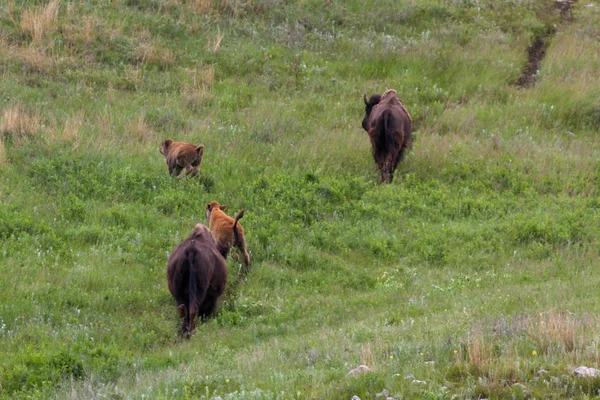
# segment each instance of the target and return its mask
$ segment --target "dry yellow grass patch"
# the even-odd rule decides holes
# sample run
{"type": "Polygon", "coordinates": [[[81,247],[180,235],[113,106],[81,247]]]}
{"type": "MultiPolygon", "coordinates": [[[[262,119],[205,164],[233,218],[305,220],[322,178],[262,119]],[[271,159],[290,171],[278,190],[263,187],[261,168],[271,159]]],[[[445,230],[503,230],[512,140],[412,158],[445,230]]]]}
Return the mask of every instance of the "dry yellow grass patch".
{"type": "Polygon", "coordinates": [[[127,136],[132,139],[138,142],[142,143],[146,143],[150,142],[154,140],[154,135],[152,130],[150,126],[145,119],[144,115],[140,115],[136,121],[132,121],[128,126],[128,132],[127,136]]]}
{"type": "Polygon", "coordinates": [[[208,49],[211,51],[215,53],[219,51],[221,46],[221,43],[224,38],[224,33],[221,33],[219,28],[218,30],[215,38],[209,41],[208,45],[208,49]]]}
{"type": "Polygon", "coordinates": [[[66,43],[69,45],[68,48],[73,56],[75,51],[81,51],[79,43],[83,43],[85,49],[89,48],[91,44],[99,39],[102,25],[102,21],[96,15],[86,15],[82,17],[76,15],[70,16],[76,12],[68,9],[73,7],[69,4],[67,13],[67,17],[70,21],[69,23],[65,23],[61,30],[66,43]]]}
{"type": "Polygon", "coordinates": [[[82,109],[80,112],[71,118],[67,119],[65,123],[61,138],[65,142],[69,142],[73,144],[74,148],[78,147],[80,142],[79,133],[84,121],[84,112],[82,109]]]}
{"type": "Polygon", "coordinates": [[[41,126],[40,117],[38,115],[28,112],[20,105],[4,108],[2,119],[0,121],[0,134],[6,137],[10,137],[16,140],[33,137],[39,130],[41,126]]]}
{"type": "Polygon", "coordinates": [[[169,49],[156,44],[157,43],[141,43],[137,49],[137,58],[140,63],[150,65],[156,66],[164,70],[175,64],[175,57],[169,49]]]}
{"type": "Polygon", "coordinates": [[[210,90],[214,82],[215,73],[213,65],[205,68],[188,70],[189,81],[185,84],[183,91],[183,97],[187,105],[191,107],[197,107],[210,96],[210,90]]]}
{"type": "Polygon", "coordinates": [[[107,142],[109,144],[114,143],[114,119],[111,113],[106,110],[104,110],[100,115],[97,121],[97,126],[99,134],[98,143],[101,144],[107,142]]]}
{"type": "Polygon", "coordinates": [[[598,349],[594,342],[593,337],[589,337],[589,333],[593,333],[597,326],[598,321],[594,318],[577,316],[573,314],[563,313],[549,312],[530,319],[527,331],[532,340],[536,342],[538,348],[538,352],[546,354],[555,354],[563,356],[569,354],[574,360],[579,361],[584,358],[584,353],[591,345],[595,345],[595,353],[586,355],[595,357],[598,363],[598,349]]]}
{"type": "Polygon", "coordinates": [[[124,71],[124,76],[126,81],[137,90],[142,86],[143,82],[143,77],[138,66],[133,66],[126,68],[124,71]]]}
{"type": "Polygon", "coordinates": [[[546,312],[531,316],[524,315],[516,317],[510,321],[505,321],[494,329],[497,333],[488,332],[480,327],[474,327],[469,336],[462,341],[455,355],[457,364],[466,364],[475,368],[483,373],[493,382],[504,379],[512,374],[513,370],[518,367],[521,359],[544,356],[556,356],[571,364],[588,363],[600,364],[599,351],[596,334],[598,323],[598,318],[587,315],[577,315],[566,312],[546,312]],[[504,349],[500,355],[498,348],[504,349]],[[527,348],[527,343],[531,343],[531,347],[527,348]],[[496,346],[497,341],[501,346],[496,346]]]}
{"type": "Polygon", "coordinates": [[[197,13],[206,13],[211,11],[212,5],[212,1],[210,0],[189,0],[184,2],[187,8],[197,13]]]}
{"type": "Polygon", "coordinates": [[[361,346],[360,363],[360,364],[365,365],[371,368],[375,365],[375,357],[370,343],[367,343],[361,346]]]}
{"type": "Polygon", "coordinates": [[[155,66],[162,70],[168,69],[174,65],[176,61],[175,55],[173,53],[170,49],[151,36],[150,32],[147,29],[141,33],[140,41],[136,50],[136,56],[138,63],[155,66]]]}
{"type": "Polygon", "coordinates": [[[481,371],[491,364],[497,361],[498,357],[494,354],[493,347],[493,341],[485,338],[481,329],[474,329],[471,333],[469,337],[462,346],[460,346],[456,356],[458,360],[467,360],[469,364],[476,366],[481,371]]]}
{"type": "Polygon", "coordinates": [[[49,74],[55,69],[57,65],[63,61],[56,57],[49,56],[44,49],[34,45],[20,46],[11,45],[6,39],[0,37],[0,48],[6,49],[3,55],[9,60],[22,65],[27,72],[34,73],[49,74]]]}
{"type": "Polygon", "coordinates": [[[38,43],[42,40],[44,36],[48,35],[56,30],[56,22],[60,5],[60,0],[51,0],[50,2],[42,6],[25,10],[21,16],[21,29],[23,33],[30,37],[34,43],[38,43]]]}

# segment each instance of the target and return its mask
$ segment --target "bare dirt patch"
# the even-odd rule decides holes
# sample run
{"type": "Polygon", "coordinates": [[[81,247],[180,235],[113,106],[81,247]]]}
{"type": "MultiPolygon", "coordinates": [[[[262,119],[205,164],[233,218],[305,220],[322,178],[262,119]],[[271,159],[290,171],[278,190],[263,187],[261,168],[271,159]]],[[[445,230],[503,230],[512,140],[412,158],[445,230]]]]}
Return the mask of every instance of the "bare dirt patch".
{"type": "MultiPolygon", "coordinates": [[[[552,36],[556,34],[556,27],[553,27],[546,32],[536,37],[528,49],[528,61],[521,76],[517,82],[517,86],[526,88],[534,86],[538,74],[541,66],[542,60],[544,59],[549,42],[552,36]]],[[[573,18],[572,11],[572,5],[578,1],[576,0],[556,0],[554,4],[560,15],[560,23],[563,24],[572,22],[573,18]]]]}

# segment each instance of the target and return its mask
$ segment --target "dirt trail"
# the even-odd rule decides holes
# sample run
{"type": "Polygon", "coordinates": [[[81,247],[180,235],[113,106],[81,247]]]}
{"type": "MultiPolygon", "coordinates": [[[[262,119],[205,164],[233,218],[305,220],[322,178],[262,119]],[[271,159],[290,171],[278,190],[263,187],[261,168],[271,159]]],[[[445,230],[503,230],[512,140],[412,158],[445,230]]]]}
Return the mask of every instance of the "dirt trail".
{"type": "MultiPolygon", "coordinates": [[[[545,56],[549,40],[556,33],[556,29],[549,29],[547,32],[535,38],[535,39],[528,49],[528,61],[521,76],[517,82],[517,86],[525,88],[531,87],[535,84],[537,75],[540,69],[541,63],[545,56]]],[[[560,14],[560,23],[564,24],[572,22],[573,18],[572,11],[572,5],[579,0],[554,0],[555,8],[559,10],[560,14]]]]}

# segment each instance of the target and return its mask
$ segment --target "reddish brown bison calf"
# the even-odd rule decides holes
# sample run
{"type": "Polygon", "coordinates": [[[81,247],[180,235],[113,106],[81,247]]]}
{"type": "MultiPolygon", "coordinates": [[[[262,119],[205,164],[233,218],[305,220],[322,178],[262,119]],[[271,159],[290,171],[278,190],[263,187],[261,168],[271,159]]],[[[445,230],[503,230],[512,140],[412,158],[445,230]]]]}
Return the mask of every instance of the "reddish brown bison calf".
{"type": "Polygon", "coordinates": [[[220,248],[214,240],[209,229],[201,224],[197,224],[191,235],[179,244],[174,250],[169,258],[167,270],[168,287],[171,294],[175,298],[182,321],[181,334],[188,339],[194,331],[194,321],[197,316],[203,320],[212,315],[216,308],[218,299],[224,291],[227,279],[227,265],[223,255],[228,249],[220,248]]]}
{"type": "MultiPolygon", "coordinates": [[[[209,226],[213,237],[218,245],[222,250],[225,259],[229,250],[233,247],[240,251],[243,257],[246,268],[248,268],[250,263],[249,255],[246,249],[246,243],[244,235],[244,231],[238,220],[243,217],[245,210],[240,211],[233,219],[223,212],[227,209],[227,205],[222,205],[216,201],[211,201],[206,208],[206,217],[209,222],[209,226]]],[[[240,258],[235,250],[232,255],[236,261],[240,258]]]]}
{"type": "Polygon", "coordinates": [[[171,139],[167,139],[162,142],[159,151],[164,156],[171,176],[178,176],[178,178],[182,178],[187,175],[194,176],[198,174],[203,155],[204,145],[195,146],[195,145],[183,142],[176,142],[171,139]],[[181,171],[185,168],[184,172],[181,171]]]}

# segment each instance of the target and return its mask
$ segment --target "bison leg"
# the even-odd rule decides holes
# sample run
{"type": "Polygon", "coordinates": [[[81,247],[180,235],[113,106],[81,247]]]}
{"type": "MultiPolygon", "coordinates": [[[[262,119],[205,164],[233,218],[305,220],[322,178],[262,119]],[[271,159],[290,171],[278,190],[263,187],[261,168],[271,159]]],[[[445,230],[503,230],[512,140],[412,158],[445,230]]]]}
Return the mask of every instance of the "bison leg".
{"type": "Polygon", "coordinates": [[[377,167],[380,171],[381,175],[381,178],[380,183],[386,183],[386,173],[385,168],[386,170],[386,165],[384,157],[380,154],[373,150],[373,154],[377,167]]]}
{"type": "MultiPolygon", "coordinates": [[[[202,312],[201,312],[203,304],[205,303],[208,292],[209,286],[208,282],[202,281],[197,282],[197,286],[195,296],[197,306],[198,305],[197,309],[193,310],[196,312],[188,312],[189,318],[189,322],[188,333],[191,337],[191,335],[195,329],[194,323],[194,319],[198,316],[202,316],[202,312]]],[[[190,298],[190,303],[194,301],[194,299],[190,298]]],[[[189,278],[194,280],[194,277],[189,278]]]]}
{"type": "Polygon", "coordinates": [[[388,168],[389,174],[389,182],[387,183],[391,183],[393,179],[393,176],[399,164],[404,158],[406,151],[408,147],[403,145],[400,149],[396,157],[392,159],[390,159],[390,164],[388,168]]]}
{"type": "Polygon", "coordinates": [[[393,178],[393,174],[395,169],[391,157],[390,158],[386,164],[386,183],[389,184],[392,182],[393,178]]]}
{"type": "Polygon", "coordinates": [[[193,167],[192,165],[188,165],[185,167],[185,171],[180,174],[179,178],[181,178],[188,175],[192,177],[198,174],[199,170],[198,167],[193,167]]]}
{"type": "Polygon", "coordinates": [[[385,165],[386,175],[386,183],[392,183],[393,177],[393,175],[399,162],[400,158],[400,152],[398,152],[395,157],[391,154],[387,157],[385,165]]]}
{"type": "Polygon", "coordinates": [[[389,182],[389,174],[384,170],[382,170],[381,175],[381,183],[384,184],[388,184],[389,182]]]}
{"type": "Polygon", "coordinates": [[[250,260],[248,252],[247,252],[245,239],[243,236],[239,236],[235,242],[234,245],[241,253],[243,256],[244,263],[247,268],[250,264],[250,260]]]}
{"type": "Polygon", "coordinates": [[[220,295],[223,291],[213,290],[209,289],[206,294],[204,300],[199,309],[199,316],[203,322],[213,315],[216,309],[217,302],[220,295]]]}
{"type": "Polygon", "coordinates": [[[187,306],[183,303],[182,303],[177,306],[182,323],[180,331],[180,335],[186,338],[190,338],[188,315],[187,306]]]}
{"type": "Polygon", "coordinates": [[[178,165],[174,165],[171,171],[171,176],[173,177],[178,176],[181,172],[183,168],[184,167],[182,167],[178,165]]]}
{"type": "Polygon", "coordinates": [[[184,171],[183,168],[179,171],[182,171],[178,174],[178,178],[181,179],[188,175],[190,172],[190,168],[191,168],[188,164],[187,168],[186,166],[184,171]]]}
{"type": "Polygon", "coordinates": [[[183,315],[181,331],[181,335],[187,339],[189,339],[194,331],[194,321],[195,315],[191,315],[188,308],[184,303],[179,307],[180,313],[184,313],[183,315]]]}
{"type": "Polygon", "coordinates": [[[380,183],[384,183],[385,181],[385,170],[384,163],[381,162],[375,154],[374,154],[377,167],[379,169],[381,174],[381,178],[380,183]]]}
{"type": "Polygon", "coordinates": [[[250,260],[249,255],[246,249],[246,245],[244,240],[243,240],[239,243],[238,242],[237,247],[241,253],[242,253],[245,266],[248,267],[250,263],[250,260]]]}
{"type": "Polygon", "coordinates": [[[248,252],[244,249],[243,254],[244,258],[244,262],[247,268],[250,264],[250,260],[248,252]]]}

